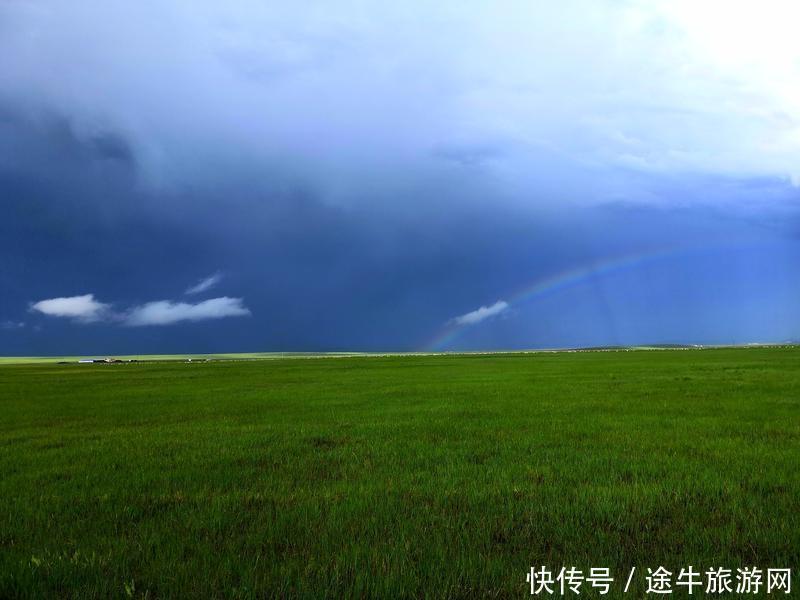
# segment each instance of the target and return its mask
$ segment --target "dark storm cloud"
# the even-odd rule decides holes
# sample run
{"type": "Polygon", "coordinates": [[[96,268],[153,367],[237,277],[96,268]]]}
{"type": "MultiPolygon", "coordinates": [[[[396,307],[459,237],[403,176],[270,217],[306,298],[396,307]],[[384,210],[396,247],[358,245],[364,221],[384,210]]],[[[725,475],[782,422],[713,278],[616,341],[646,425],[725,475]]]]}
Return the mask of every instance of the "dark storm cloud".
{"type": "Polygon", "coordinates": [[[5,26],[0,51],[15,58],[0,67],[0,323],[26,323],[26,327],[0,327],[0,352],[8,354],[254,350],[423,349],[455,317],[502,305],[503,319],[467,318],[469,328],[453,343],[459,347],[515,347],[675,340],[702,341],[797,337],[797,268],[791,244],[798,232],[797,189],[789,185],[795,148],[774,143],[769,152],[753,152],[788,123],[775,117],[789,97],[775,92],[759,113],[741,104],[749,97],[723,78],[707,81],[673,64],[669,44],[652,43],[646,24],[669,16],[635,15],[610,3],[574,3],[572,9],[542,8],[540,15],[522,3],[510,3],[506,12],[477,4],[375,10],[344,2],[334,10],[322,3],[300,9],[238,2],[224,10],[212,3],[59,4],[11,2],[0,7],[5,26]],[[662,247],[693,249],[654,266],[580,282],[554,299],[504,306],[520,288],[564,271],[662,247]],[[94,301],[140,317],[151,327],[122,328],[107,318],[75,323],[27,311],[33,302],[91,295],[94,301]],[[715,113],[696,105],[700,97],[730,99],[715,113]],[[210,310],[249,318],[197,319],[210,310]],[[619,56],[607,49],[610,34],[626,51],[619,56]],[[750,255],[772,266],[754,271],[750,255]],[[533,60],[546,46],[550,61],[533,60]],[[712,249],[727,244],[737,248],[727,254],[712,249]]]}
{"type": "MultiPolygon", "coordinates": [[[[422,348],[453,315],[466,314],[511,293],[528,282],[576,265],[660,243],[687,244],[774,236],[751,224],[752,215],[734,215],[718,208],[655,207],[621,202],[563,213],[524,208],[501,197],[476,198],[472,190],[430,178],[415,182],[413,210],[402,201],[336,206],[324,201],[312,180],[305,186],[277,186],[234,171],[220,188],[160,192],[136,185],[137,160],[111,161],[94,151],[93,141],[70,133],[66,120],[48,119],[59,126],[14,121],[15,135],[26,143],[27,155],[23,163],[6,156],[0,178],[4,192],[2,227],[3,277],[2,317],[15,320],[33,300],[92,292],[103,301],[122,306],[145,305],[154,298],[174,298],[221,267],[227,275],[213,291],[243,298],[253,316],[248,320],[188,324],[182,328],[121,330],[98,323],[81,326],[34,320],[42,330],[3,329],[4,347],[18,353],[67,352],[180,351],[255,349],[422,348]],[[44,177],[37,170],[50,165],[44,177]]],[[[554,327],[559,314],[527,314],[524,306],[509,319],[482,325],[459,341],[467,347],[515,347],[604,342],[615,335],[611,303],[602,285],[588,288],[571,304],[581,317],[581,335],[554,327]],[[588,316],[602,306],[607,307],[595,317],[588,316]]],[[[642,322],[627,341],[650,341],[661,331],[642,322]]],[[[686,205],[693,185],[662,181],[656,185],[669,194],[677,186],[686,205]]],[[[684,274],[679,267],[666,277],[680,290],[684,274]]],[[[682,301],[687,309],[703,310],[701,297],[682,301]]],[[[672,317],[671,324],[687,339],[694,335],[672,317]]],[[[789,235],[791,220],[785,221],[779,235],[789,235]]],[[[748,194],[729,183],[729,194],[748,194]]],[[[719,181],[702,189],[722,188],[727,182],[719,181]]]]}

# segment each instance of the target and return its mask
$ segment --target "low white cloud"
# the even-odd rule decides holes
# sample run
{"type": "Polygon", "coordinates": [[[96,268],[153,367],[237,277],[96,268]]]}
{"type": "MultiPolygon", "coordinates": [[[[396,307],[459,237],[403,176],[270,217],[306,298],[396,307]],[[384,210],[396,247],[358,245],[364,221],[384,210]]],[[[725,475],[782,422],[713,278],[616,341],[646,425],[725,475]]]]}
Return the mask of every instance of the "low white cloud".
{"type": "Polygon", "coordinates": [[[222,273],[215,273],[201,280],[194,285],[185,290],[185,294],[190,295],[200,294],[216,286],[221,281],[222,277],[222,273]]]}
{"type": "Polygon", "coordinates": [[[244,306],[241,298],[219,297],[194,304],[164,300],[151,302],[135,307],[128,312],[124,320],[125,325],[136,326],[167,325],[185,321],[199,321],[229,317],[248,316],[252,313],[244,306]]]}
{"type": "Polygon", "coordinates": [[[30,310],[50,316],[68,318],[87,323],[103,320],[110,315],[110,305],[97,301],[92,293],[79,296],[53,298],[39,301],[31,305],[30,310]]]}
{"type": "Polygon", "coordinates": [[[17,321],[10,320],[0,321],[0,330],[14,330],[21,329],[25,327],[25,323],[17,321]]]}
{"type": "Polygon", "coordinates": [[[473,325],[481,322],[485,320],[499,315],[508,310],[510,305],[506,301],[500,300],[489,306],[482,306],[477,309],[462,315],[453,318],[450,322],[459,325],[473,325]]]}
{"type": "MultiPolygon", "coordinates": [[[[31,305],[30,310],[50,316],[68,318],[79,323],[108,322],[132,326],[167,325],[186,321],[193,322],[230,317],[250,316],[251,312],[243,303],[242,298],[221,297],[210,299],[197,303],[174,302],[169,300],[155,301],[136,306],[124,311],[112,311],[111,305],[97,301],[92,293],[81,296],[56,298],[39,301],[31,305]]],[[[22,327],[25,323],[7,322],[0,322],[0,328],[7,329],[22,327]]]]}

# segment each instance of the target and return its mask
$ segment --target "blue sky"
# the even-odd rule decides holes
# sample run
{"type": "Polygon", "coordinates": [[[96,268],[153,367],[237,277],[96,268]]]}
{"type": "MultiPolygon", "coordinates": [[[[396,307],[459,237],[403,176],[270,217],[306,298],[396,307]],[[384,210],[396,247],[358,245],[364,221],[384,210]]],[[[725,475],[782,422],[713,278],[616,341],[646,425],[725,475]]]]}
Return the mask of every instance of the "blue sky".
{"type": "Polygon", "coordinates": [[[600,1],[387,3],[349,2],[79,2],[10,0],[0,5],[0,70],[0,354],[530,348],[645,343],[741,343],[800,339],[800,47],[794,30],[800,11],[793,2],[600,1]]]}

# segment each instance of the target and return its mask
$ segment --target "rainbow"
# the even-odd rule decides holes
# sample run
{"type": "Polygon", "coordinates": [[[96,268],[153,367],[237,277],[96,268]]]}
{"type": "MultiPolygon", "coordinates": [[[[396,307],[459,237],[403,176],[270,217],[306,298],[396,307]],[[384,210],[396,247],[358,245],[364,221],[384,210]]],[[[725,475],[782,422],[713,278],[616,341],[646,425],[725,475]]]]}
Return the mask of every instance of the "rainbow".
{"type": "MultiPolygon", "coordinates": [[[[506,301],[511,307],[572,287],[592,278],[607,276],[613,273],[640,267],[644,264],[682,254],[693,249],[685,246],[673,247],[669,247],[607,258],[599,261],[574,267],[528,284],[508,297],[506,301]]],[[[444,327],[425,347],[425,351],[438,351],[452,344],[462,332],[473,325],[467,324],[460,324],[451,319],[444,327]]]]}

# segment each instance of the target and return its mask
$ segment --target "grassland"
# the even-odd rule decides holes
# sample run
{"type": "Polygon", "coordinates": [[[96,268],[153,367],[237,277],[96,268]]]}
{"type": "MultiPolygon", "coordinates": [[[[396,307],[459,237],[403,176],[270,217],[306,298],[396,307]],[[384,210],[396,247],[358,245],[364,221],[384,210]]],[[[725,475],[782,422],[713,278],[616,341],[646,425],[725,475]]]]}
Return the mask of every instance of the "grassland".
{"type": "MultiPolygon", "coordinates": [[[[525,575],[530,565],[607,566],[622,580],[630,567],[774,566],[800,568],[800,348],[763,348],[465,356],[414,356],[192,363],[173,362],[102,365],[17,364],[0,367],[0,598],[211,597],[527,597],[525,575]]],[[[627,597],[643,597],[643,581],[636,579],[627,597]]],[[[610,596],[619,597],[620,580],[610,596]]]]}

